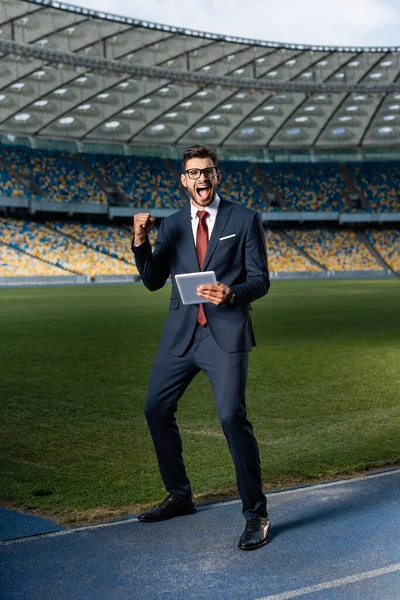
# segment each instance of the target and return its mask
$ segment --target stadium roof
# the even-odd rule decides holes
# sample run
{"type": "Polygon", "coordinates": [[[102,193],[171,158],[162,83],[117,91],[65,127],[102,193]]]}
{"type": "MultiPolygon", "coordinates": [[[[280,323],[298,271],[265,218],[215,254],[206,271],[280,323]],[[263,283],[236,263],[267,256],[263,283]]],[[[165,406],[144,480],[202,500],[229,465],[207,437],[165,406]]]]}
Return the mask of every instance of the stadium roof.
{"type": "Polygon", "coordinates": [[[217,147],[236,148],[308,148],[387,147],[398,146],[400,139],[400,47],[377,47],[373,48],[313,46],[267,42],[184,29],[107,14],[50,0],[0,0],[0,133],[54,139],[153,146],[182,146],[201,141],[217,147]]]}

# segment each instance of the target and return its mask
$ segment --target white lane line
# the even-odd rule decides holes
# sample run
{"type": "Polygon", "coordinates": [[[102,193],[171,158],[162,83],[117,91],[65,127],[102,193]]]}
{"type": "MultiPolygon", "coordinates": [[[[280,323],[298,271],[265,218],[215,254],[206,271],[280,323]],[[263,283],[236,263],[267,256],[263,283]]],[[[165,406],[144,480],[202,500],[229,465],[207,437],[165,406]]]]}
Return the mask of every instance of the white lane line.
{"type": "MultiPolygon", "coordinates": [[[[371,474],[342,480],[329,481],[315,484],[311,483],[298,486],[291,488],[280,490],[271,490],[265,493],[268,498],[272,498],[276,496],[304,493],[314,490],[318,490],[343,485],[347,485],[359,482],[360,481],[365,481],[392,475],[400,475],[400,469],[397,468],[390,470],[371,474]]],[[[221,507],[233,504],[237,504],[241,503],[241,499],[235,499],[233,500],[210,503],[215,508],[221,507]]]]}
{"type": "MultiPolygon", "coordinates": [[[[397,468],[389,470],[359,477],[317,484],[312,484],[281,490],[267,492],[267,497],[271,498],[275,496],[300,493],[305,493],[314,490],[342,485],[346,485],[360,481],[364,481],[387,476],[400,474],[400,469],[397,468]]],[[[10,540],[0,541],[0,546],[26,542],[48,537],[54,537],[76,533],[87,530],[93,530],[131,523],[137,521],[137,517],[127,517],[120,520],[84,526],[78,526],[59,531],[41,534],[10,540]]],[[[203,508],[218,508],[241,503],[240,498],[226,501],[206,503],[203,508]]]]}
{"type": "Polygon", "coordinates": [[[67,528],[63,530],[52,532],[34,535],[8,540],[0,541],[0,546],[27,542],[45,538],[64,536],[89,530],[93,530],[112,527],[138,521],[137,517],[129,517],[124,519],[103,523],[85,526],[79,526],[72,528],[67,528]]]}
{"type": "Polygon", "coordinates": [[[298,589],[278,594],[271,595],[260,598],[257,600],[288,600],[321,591],[347,585],[352,583],[356,583],[364,580],[400,571],[400,563],[392,565],[392,566],[365,572],[335,580],[298,589]]]}

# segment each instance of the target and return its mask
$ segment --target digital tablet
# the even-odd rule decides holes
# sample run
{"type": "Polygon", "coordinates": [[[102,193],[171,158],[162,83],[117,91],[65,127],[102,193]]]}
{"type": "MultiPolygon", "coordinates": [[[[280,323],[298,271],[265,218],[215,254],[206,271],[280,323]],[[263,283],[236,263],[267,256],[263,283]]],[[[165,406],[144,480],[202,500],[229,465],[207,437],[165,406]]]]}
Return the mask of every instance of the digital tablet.
{"type": "Polygon", "coordinates": [[[197,288],[203,284],[217,285],[217,281],[216,276],[214,271],[206,271],[204,272],[198,272],[176,275],[175,278],[182,301],[183,304],[196,304],[209,302],[197,294],[197,288]]]}

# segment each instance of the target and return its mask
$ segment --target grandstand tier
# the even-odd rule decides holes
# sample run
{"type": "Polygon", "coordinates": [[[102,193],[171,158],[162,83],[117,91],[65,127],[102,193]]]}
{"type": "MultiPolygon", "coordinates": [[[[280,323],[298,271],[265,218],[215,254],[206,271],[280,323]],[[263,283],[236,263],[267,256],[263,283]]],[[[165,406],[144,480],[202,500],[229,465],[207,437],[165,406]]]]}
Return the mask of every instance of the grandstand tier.
{"type": "MultiPolygon", "coordinates": [[[[179,184],[180,161],[147,157],[89,154],[74,154],[21,147],[16,148],[0,145],[0,197],[7,206],[7,198],[24,197],[29,200],[58,203],[104,205],[115,202],[115,194],[118,194],[118,204],[133,208],[160,209],[178,209],[187,200],[184,191],[179,184]]],[[[248,161],[231,161],[223,160],[218,163],[222,178],[219,188],[221,195],[261,212],[353,212],[370,213],[399,213],[400,162],[354,163],[349,164],[333,163],[305,164],[277,163],[252,163],[248,161]]]]}
{"type": "MultiPolygon", "coordinates": [[[[74,274],[85,275],[92,279],[101,276],[134,276],[138,274],[130,247],[132,236],[128,226],[99,223],[86,223],[74,220],[48,220],[41,222],[26,219],[0,218],[0,277],[67,275],[74,274]]],[[[271,273],[307,273],[311,276],[316,273],[327,272],[373,272],[377,274],[389,270],[400,273],[400,231],[392,227],[362,230],[317,226],[311,227],[295,227],[266,229],[265,239],[271,273]]],[[[157,234],[154,230],[150,236],[153,245],[157,234]]]]}

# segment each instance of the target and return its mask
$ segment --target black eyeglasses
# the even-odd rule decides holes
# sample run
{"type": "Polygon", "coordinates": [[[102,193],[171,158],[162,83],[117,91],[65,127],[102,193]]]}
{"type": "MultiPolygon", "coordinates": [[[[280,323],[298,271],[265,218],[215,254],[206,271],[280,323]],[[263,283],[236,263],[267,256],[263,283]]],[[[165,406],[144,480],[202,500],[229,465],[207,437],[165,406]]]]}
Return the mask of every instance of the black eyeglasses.
{"type": "Polygon", "coordinates": [[[203,173],[206,178],[214,178],[217,174],[217,168],[215,167],[206,167],[208,168],[200,169],[188,169],[183,173],[187,174],[190,179],[195,179],[193,180],[200,178],[201,174],[203,173]]]}

